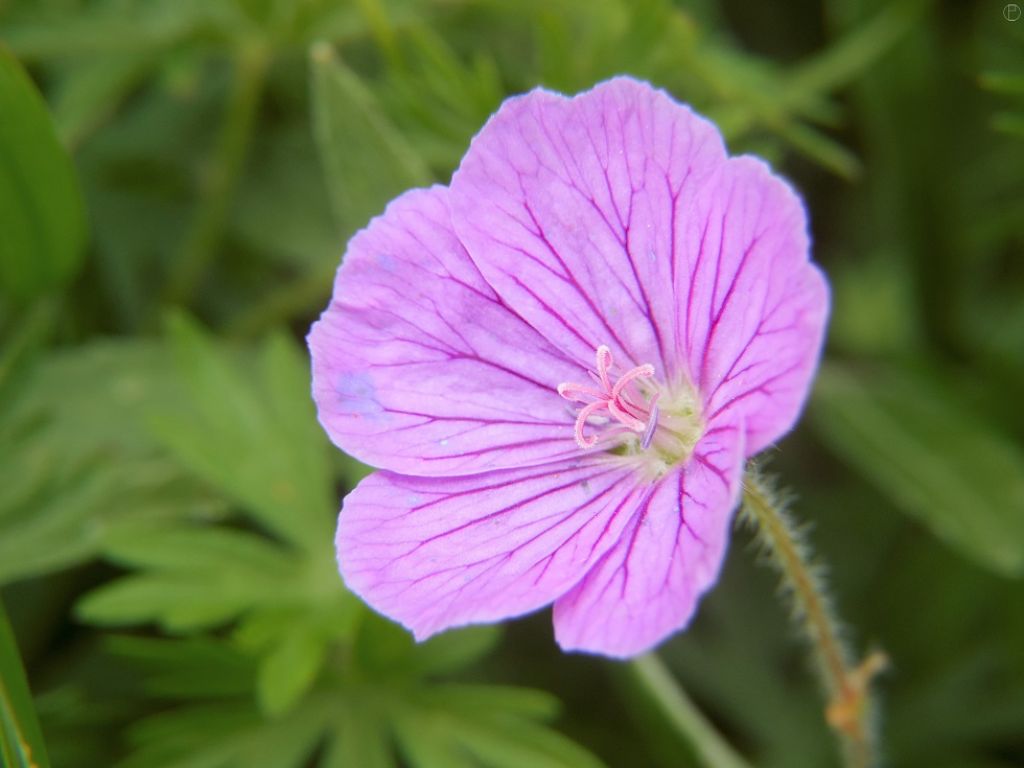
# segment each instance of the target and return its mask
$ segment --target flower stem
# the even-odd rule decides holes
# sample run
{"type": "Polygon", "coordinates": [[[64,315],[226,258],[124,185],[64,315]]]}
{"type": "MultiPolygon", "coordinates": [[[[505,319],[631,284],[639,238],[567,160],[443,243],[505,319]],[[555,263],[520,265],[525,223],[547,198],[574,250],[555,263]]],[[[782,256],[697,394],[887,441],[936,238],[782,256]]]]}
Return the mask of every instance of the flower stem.
{"type": "Polygon", "coordinates": [[[633,660],[629,665],[630,676],[647,699],[662,712],[667,722],[689,749],[690,762],[706,768],[750,768],[750,764],[745,761],[714,728],[692,702],[661,661],[655,654],[650,653],[633,660]]]}
{"type": "Polygon", "coordinates": [[[761,544],[771,558],[792,598],[794,611],[811,646],[828,703],[825,714],[827,721],[839,739],[846,766],[850,768],[873,768],[878,762],[874,725],[875,710],[871,698],[870,684],[873,678],[888,664],[883,652],[874,651],[859,664],[854,665],[850,651],[841,638],[841,630],[820,575],[808,560],[803,534],[796,526],[774,491],[754,467],[748,470],[744,481],[743,513],[756,527],[761,544]]]}

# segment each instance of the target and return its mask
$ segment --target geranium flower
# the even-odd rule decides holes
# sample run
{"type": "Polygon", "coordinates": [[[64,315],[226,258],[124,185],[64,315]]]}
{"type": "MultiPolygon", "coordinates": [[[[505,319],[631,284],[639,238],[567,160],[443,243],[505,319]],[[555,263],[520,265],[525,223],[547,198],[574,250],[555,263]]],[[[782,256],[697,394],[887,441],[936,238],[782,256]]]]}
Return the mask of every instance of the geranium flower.
{"type": "Polygon", "coordinates": [[[511,618],[553,603],[556,638],[561,647],[623,657],[643,652],[688,623],[702,594],[718,579],[745,460],[786,434],[798,417],[819,357],[828,303],[826,281],[809,259],[804,208],[792,189],[757,158],[728,157],[714,125],[645,83],[618,77],[572,99],[540,89],[506,101],[475,138],[449,185],[405,192],[351,241],[336,279],[332,301],[310,333],[314,395],[322,424],[338,447],[378,469],[344,499],[336,539],[339,567],[347,586],[378,611],[402,623],[421,639],[453,626],[511,618]]]}

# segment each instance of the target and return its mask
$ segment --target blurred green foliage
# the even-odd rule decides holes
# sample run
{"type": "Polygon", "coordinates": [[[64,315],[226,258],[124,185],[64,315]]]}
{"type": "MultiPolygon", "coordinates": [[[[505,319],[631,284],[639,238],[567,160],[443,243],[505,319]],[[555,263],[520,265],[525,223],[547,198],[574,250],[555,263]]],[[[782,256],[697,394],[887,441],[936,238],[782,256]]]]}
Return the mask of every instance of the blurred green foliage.
{"type": "MultiPolygon", "coordinates": [[[[754,151],[770,159],[802,189],[834,300],[828,357],[803,426],[772,452],[772,465],[793,489],[857,640],[885,648],[894,664],[883,685],[885,748],[894,766],[1001,768],[1024,763],[1024,406],[1024,23],[1004,20],[1001,3],[853,0],[748,3],[654,0],[10,0],[0,4],[0,577],[54,765],[172,767],[283,766],[459,768],[700,765],[685,700],[657,696],[612,663],[558,654],[545,617],[448,633],[422,645],[362,607],[337,578],[331,545],[337,501],[367,470],[329,447],[314,419],[300,337],[324,304],[345,240],[402,189],[448,179],[471,138],[504,97],[538,84],[573,92],[620,71],[649,79],[717,120],[734,152],[754,151]]],[[[803,658],[773,597],[774,578],[749,557],[746,534],[739,532],[725,574],[691,630],[664,645],[662,656],[710,721],[753,766],[833,766],[833,749],[803,658]]],[[[0,693],[17,690],[17,654],[0,626],[0,693]]],[[[0,725],[27,724],[26,744],[36,743],[31,714],[12,717],[5,697],[0,725]]]]}

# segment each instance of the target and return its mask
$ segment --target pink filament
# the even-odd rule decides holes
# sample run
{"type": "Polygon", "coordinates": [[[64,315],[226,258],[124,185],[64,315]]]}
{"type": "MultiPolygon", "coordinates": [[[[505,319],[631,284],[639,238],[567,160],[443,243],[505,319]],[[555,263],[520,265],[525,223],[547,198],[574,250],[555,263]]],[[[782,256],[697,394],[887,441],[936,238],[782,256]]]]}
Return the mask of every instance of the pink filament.
{"type": "MultiPolygon", "coordinates": [[[[648,445],[656,425],[657,408],[651,412],[645,407],[634,402],[628,395],[625,388],[632,382],[641,378],[651,378],[654,374],[654,367],[649,364],[640,365],[626,372],[612,384],[608,373],[612,365],[612,355],[608,346],[600,345],[596,352],[596,374],[591,371],[591,376],[600,389],[587,385],[568,383],[559,384],[557,390],[562,397],[573,402],[587,403],[578,413],[574,429],[575,440],[582,449],[592,448],[598,441],[598,436],[586,437],[582,431],[588,419],[597,412],[606,409],[611,416],[630,431],[644,434],[644,440],[648,445]]],[[[612,430],[607,434],[618,434],[621,430],[612,430]]]]}

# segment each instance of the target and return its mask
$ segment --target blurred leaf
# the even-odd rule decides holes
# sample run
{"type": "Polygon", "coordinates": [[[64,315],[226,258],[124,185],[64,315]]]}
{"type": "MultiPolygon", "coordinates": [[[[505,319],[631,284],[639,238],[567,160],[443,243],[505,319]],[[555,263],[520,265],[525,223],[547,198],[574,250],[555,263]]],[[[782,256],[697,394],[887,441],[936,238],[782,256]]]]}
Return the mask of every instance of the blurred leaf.
{"type": "Polygon", "coordinates": [[[386,726],[375,714],[368,712],[365,706],[348,706],[339,711],[336,730],[329,743],[321,768],[349,768],[356,766],[363,768],[391,768],[397,765],[386,726]]]}
{"type": "Polygon", "coordinates": [[[140,54],[98,59],[80,63],[71,68],[61,80],[53,100],[53,115],[61,138],[67,146],[74,147],[109,118],[129,95],[150,73],[156,62],[152,52],[147,51],[140,54]]]}
{"type": "Polygon", "coordinates": [[[179,708],[148,717],[133,726],[129,736],[137,748],[127,759],[118,764],[120,768],[250,768],[255,765],[277,768],[300,768],[307,765],[325,729],[327,713],[319,702],[311,702],[276,720],[264,720],[252,703],[231,700],[179,708]]]}
{"type": "Polygon", "coordinates": [[[2,602],[0,602],[0,757],[5,768],[48,768],[49,762],[16,642],[2,602]]]}
{"type": "Polygon", "coordinates": [[[111,51],[143,51],[155,46],[162,46],[179,33],[179,29],[153,30],[142,30],[130,19],[80,16],[76,18],[65,18],[62,23],[56,23],[52,20],[21,24],[4,29],[4,40],[16,55],[30,61],[64,55],[104,53],[111,51]]]}
{"type": "Polygon", "coordinates": [[[361,668],[378,677],[406,679],[449,673],[473,664],[493,649],[501,635],[500,627],[493,625],[472,626],[449,630],[417,644],[407,630],[375,613],[367,612],[363,615],[356,638],[355,654],[361,668]]]}
{"type": "Polygon", "coordinates": [[[430,184],[431,175],[424,162],[382,112],[372,93],[347,66],[338,59],[328,44],[315,44],[311,53],[313,124],[328,187],[333,201],[336,220],[345,238],[366,224],[370,217],[382,212],[387,202],[406,189],[430,184]]]}
{"type": "Polygon", "coordinates": [[[60,145],[45,105],[28,76],[9,52],[0,46],[0,129],[0,287],[0,294],[15,301],[24,301],[61,286],[73,276],[80,264],[85,237],[85,218],[78,182],[69,157],[60,145]]]}
{"type": "Polygon", "coordinates": [[[894,249],[879,250],[862,254],[856,259],[845,259],[829,270],[832,287],[832,308],[829,331],[829,342],[832,348],[848,354],[862,354],[872,356],[907,354],[920,347],[923,337],[913,279],[904,254],[894,249]]]}
{"type": "Polygon", "coordinates": [[[271,531],[312,551],[322,551],[333,540],[334,494],[328,470],[325,438],[317,425],[309,392],[307,366],[291,342],[277,335],[263,344],[254,370],[238,365],[192,323],[182,317],[173,317],[168,327],[178,373],[188,399],[184,411],[152,404],[149,417],[155,434],[186,467],[242,504],[251,515],[271,531]]]}
{"type": "Polygon", "coordinates": [[[794,148],[813,160],[842,177],[849,180],[855,179],[862,171],[860,160],[855,155],[840,144],[811,126],[794,121],[783,121],[778,123],[771,122],[771,127],[794,148]]]}
{"type": "Polygon", "coordinates": [[[424,24],[410,29],[403,38],[403,51],[407,59],[405,66],[393,68],[381,89],[381,98],[421,157],[441,176],[448,176],[457,165],[474,135],[501,103],[503,90],[497,65],[488,51],[480,51],[472,62],[463,62],[459,54],[445,38],[424,24]]]}
{"type": "Polygon", "coordinates": [[[304,583],[298,560],[289,556],[267,539],[255,535],[212,527],[194,528],[177,527],[141,532],[131,531],[127,536],[107,542],[105,555],[116,562],[141,569],[144,574],[125,577],[91,592],[78,603],[78,614],[90,622],[118,625],[158,621],[172,631],[185,631],[223,623],[256,606],[291,601],[304,583]]]}
{"type": "Polygon", "coordinates": [[[136,424],[143,403],[155,398],[169,405],[177,401],[168,385],[167,358],[156,345],[132,342],[104,343],[47,356],[23,376],[19,396],[5,403],[5,417],[0,420],[0,583],[36,575],[94,557],[108,537],[128,529],[140,529],[182,516],[208,517],[219,513],[219,504],[157,453],[157,447],[136,424]]]}
{"type": "Polygon", "coordinates": [[[996,93],[1024,95],[1024,74],[1019,74],[1011,72],[985,72],[980,76],[979,80],[982,87],[996,93]]]}
{"type": "MultiPolygon", "coordinates": [[[[328,264],[334,270],[345,243],[335,224],[316,149],[309,134],[309,125],[304,122],[283,127],[267,126],[256,135],[244,180],[233,208],[233,231],[254,249],[298,271],[324,270],[328,264]]],[[[274,285],[275,295],[281,286],[274,285]]]]}
{"type": "Polygon", "coordinates": [[[891,49],[900,39],[917,25],[923,12],[929,4],[929,0],[902,0],[883,5],[876,15],[846,34],[823,51],[801,62],[791,73],[787,85],[793,94],[829,92],[845,85],[868,69],[878,59],[891,49]]]}
{"type": "Polygon", "coordinates": [[[465,766],[485,766],[489,768],[599,768],[602,764],[597,758],[568,739],[536,722],[549,719],[557,710],[557,701],[538,691],[490,686],[466,686],[446,685],[424,690],[412,699],[411,706],[396,723],[397,736],[403,753],[415,768],[461,768],[465,766]]]}
{"type": "Polygon", "coordinates": [[[878,485],[895,503],[933,529],[945,541],[982,564],[1008,576],[1024,573],[1024,456],[1011,442],[999,436],[995,429],[972,416],[971,408],[940,384],[938,378],[892,369],[876,369],[860,375],[850,369],[833,365],[823,370],[816,386],[813,413],[821,436],[834,450],[878,485]]]}
{"type": "Polygon", "coordinates": [[[263,659],[259,672],[257,692],[261,709],[270,716],[275,716],[287,711],[308,691],[319,673],[327,652],[327,639],[306,627],[295,627],[283,637],[276,647],[263,659]]]}
{"type": "Polygon", "coordinates": [[[230,645],[214,638],[194,637],[179,639],[167,639],[121,635],[105,637],[105,648],[123,664],[123,669],[139,680],[142,688],[155,698],[180,700],[219,699],[251,694],[255,672],[253,660],[230,645]]]}
{"type": "Polygon", "coordinates": [[[0,346],[0,420],[11,411],[17,402],[21,387],[28,377],[34,362],[53,327],[56,314],[56,307],[52,302],[39,301],[34,303],[30,309],[0,346]]]}

